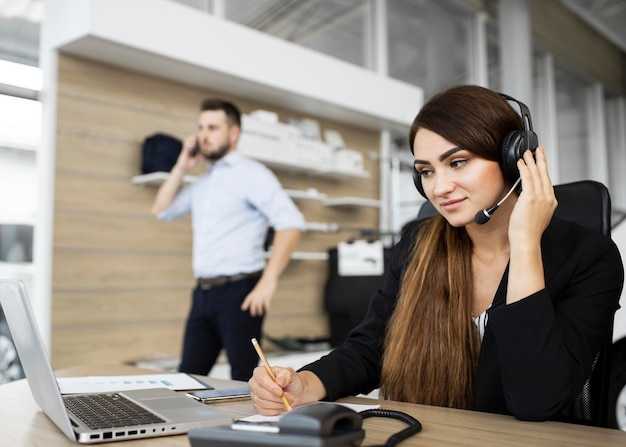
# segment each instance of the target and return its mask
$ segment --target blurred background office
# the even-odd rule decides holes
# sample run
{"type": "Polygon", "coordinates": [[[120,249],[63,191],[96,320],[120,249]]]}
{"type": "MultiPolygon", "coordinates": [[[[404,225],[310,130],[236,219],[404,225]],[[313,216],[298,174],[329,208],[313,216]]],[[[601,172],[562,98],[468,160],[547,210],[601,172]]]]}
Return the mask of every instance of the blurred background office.
{"type": "MultiPolygon", "coordinates": [[[[463,83],[479,84],[510,94],[530,106],[534,127],[547,151],[554,184],[592,178],[609,186],[613,207],[613,238],[626,250],[626,226],[620,225],[626,211],[626,27],[625,0],[5,0],[0,0],[0,275],[24,279],[55,368],[103,358],[125,361],[157,354],[177,354],[187,293],[190,233],[187,227],[165,228],[151,221],[148,209],[156,190],[139,177],[142,139],[155,131],[184,136],[195,127],[196,103],[201,95],[218,94],[240,102],[248,115],[259,109],[278,114],[280,121],[313,119],[323,130],[339,130],[346,144],[362,157],[362,169],[355,175],[309,167],[306,160],[288,167],[269,160],[307,218],[309,230],[299,245],[298,261],[288,268],[267,326],[268,333],[325,340],[330,334],[323,301],[328,259],[327,249],[345,241],[373,234],[388,247],[403,224],[416,216],[422,201],[413,188],[407,138],[409,124],[424,100],[447,87],[463,83]]],[[[626,319],[621,311],[616,318],[616,345],[626,337],[626,319]]]]}

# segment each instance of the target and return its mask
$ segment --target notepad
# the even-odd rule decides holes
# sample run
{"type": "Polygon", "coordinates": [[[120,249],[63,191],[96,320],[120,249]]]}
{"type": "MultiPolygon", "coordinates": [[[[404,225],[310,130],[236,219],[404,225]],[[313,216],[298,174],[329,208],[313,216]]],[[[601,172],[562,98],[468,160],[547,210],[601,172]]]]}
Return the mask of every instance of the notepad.
{"type": "MultiPolygon", "coordinates": [[[[289,413],[285,412],[275,416],[266,416],[257,414],[239,419],[239,420],[247,422],[255,422],[259,423],[272,422],[278,422],[282,416],[283,416],[289,413]]],[[[353,410],[358,413],[367,410],[380,408],[380,405],[376,404],[373,405],[357,404],[344,403],[336,402],[337,404],[345,406],[353,410]]]]}
{"type": "Polygon", "coordinates": [[[166,388],[176,391],[204,389],[212,389],[213,387],[194,378],[184,373],[176,373],[172,374],[155,374],[139,375],[105,376],[67,377],[62,377],[56,378],[62,394],[97,393],[143,389],[166,388]]]}

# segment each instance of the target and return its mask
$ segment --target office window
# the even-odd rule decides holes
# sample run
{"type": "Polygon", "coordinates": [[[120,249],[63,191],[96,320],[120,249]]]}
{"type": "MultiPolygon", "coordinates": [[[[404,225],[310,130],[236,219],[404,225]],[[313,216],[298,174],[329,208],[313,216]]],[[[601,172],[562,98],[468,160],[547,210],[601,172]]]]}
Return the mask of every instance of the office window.
{"type": "MultiPolygon", "coordinates": [[[[26,65],[0,59],[0,192],[0,260],[0,278],[17,278],[23,281],[28,291],[33,293],[33,233],[38,204],[38,182],[36,156],[41,136],[42,105],[39,101],[26,98],[36,98],[41,87],[42,78],[40,69],[32,65],[26,65]]],[[[9,370],[0,371],[0,380],[19,378],[9,370]]]]}
{"type": "Polygon", "coordinates": [[[29,151],[0,148],[0,189],[2,192],[0,195],[0,222],[5,218],[17,219],[20,218],[32,218],[35,214],[37,206],[37,194],[38,182],[36,172],[36,161],[34,152],[29,151]]]}
{"type": "Polygon", "coordinates": [[[609,165],[609,171],[611,198],[613,211],[621,214],[617,217],[613,215],[613,224],[622,220],[626,215],[626,191],[622,186],[622,180],[626,175],[626,97],[622,96],[610,95],[606,101],[605,117],[606,117],[607,142],[609,165]]]}
{"type": "MultiPolygon", "coordinates": [[[[37,193],[38,183],[36,171],[36,155],[41,136],[41,129],[42,105],[39,101],[6,94],[0,94],[0,188],[3,192],[0,196],[0,223],[7,219],[31,221],[35,214],[37,206],[37,193]]],[[[31,89],[40,89],[39,68],[17,64],[8,64],[0,60],[0,65],[4,71],[0,75],[0,83],[7,91],[14,87],[23,92],[30,91],[35,97],[37,92],[31,89]]]]}
{"type": "Polygon", "coordinates": [[[6,218],[17,219],[23,218],[30,219],[35,215],[37,204],[36,150],[39,144],[41,132],[41,102],[5,95],[0,95],[0,188],[3,192],[0,196],[0,219],[6,218]]]}
{"type": "Polygon", "coordinates": [[[561,182],[565,183],[589,178],[588,165],[588,153],[591,149],[588,147],[589,133],[587,115],[587,101],[588,83],[569,71],[557,65],[555,70],[557,124],[557,134],[559,150],[559,169],[561,182]]]}
{"type": "Polygon", "coordinates": [[[488,70],[488,86],[493,90],[498,91],[502,91],[502,70],[500,56],[500,49],[499,26],[497,20],[491,19],[487,21],[486,31],[488,70]]]}
{"type": "Polygon", "coordinates": [[[0,59],[33,66],[38,66],[39,60],[39,46],[40,24],[44,14],[43,0],[11,0],[7,1],[0,1],[0,59]]]}
{"type": "Polygon", "coordinates": [[[39,144],[41,133],[41,120],[42,104],[38,101],[0,94],[0,147],[17,148],[35,150],[39,144]]]}
{"type": "Polygon", "coordinates": [[[423,88],[426,99],[451,86],[469,82],[470,76],[470,37],[473,12],[460,6],[459,2],[450,1],[426,2],[410,0],[395,0],[387,2],[388,14],[389,52],[389,76],[423,88]]]}
{"type": "Polygon", "coordinates": [[[333,57],[361,66],[367,66],[369,50],[366,35],[369,24],[369,9],[368,2],[361,0],[308,0],[302,1],[280,0],[229,0],[225,5],[225,17],[229,20],[333,57]]]}
{"type": "Polygon", "coordinates": [[[26,224],[18,224],[0,223],[0,262],[21,263],[28,263],[32,262],[33,240],[33,226],[26,224]]]}

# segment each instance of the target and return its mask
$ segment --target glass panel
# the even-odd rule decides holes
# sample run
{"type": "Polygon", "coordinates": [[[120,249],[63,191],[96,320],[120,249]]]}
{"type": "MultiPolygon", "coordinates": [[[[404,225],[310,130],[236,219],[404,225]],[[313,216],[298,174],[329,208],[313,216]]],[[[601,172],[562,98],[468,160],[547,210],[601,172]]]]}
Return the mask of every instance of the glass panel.
{"type": "Polygon", "coordinates": [[[33,248],[33,226],[20,224],[0,224],[0,261],[14,263],[31,263],[33,258],[32,254],[33,248]]]}
{"type": "Polygon", "coordinates": [[[12,96],[0,95],[0,146],[27,149],[36,149],[40,141],[41,133],[41,127],[42,105],[39,101],[30,100],[12,96]]]}
{"type": "Polygon", "coordinates": [[[448,1],[428,2],[409,0],[388,1],[389,61],[389,75],[393,77],[423,88],[426,99],[446,88],[458,84],[467,83],[470,78],[470,66],[468,58],[470,53],[469,40],[472,14],[459,7],[457,3],[448,1]]]}
{"type": "Polygon", "coordinates": [[[39,66],[39,49],[40,25],[44,11],[43,0],[11,0],[9,1],[0,1],[0,59],[33,66],[39,66]]]}
{"type": "Polygon", "coordinates": [[[38,186],[35,152],[19,150],[4,149],[0,148],[0,191],[4,191],[0,196],[0,223],[5,223],[7,219],[15,220],[34,219],[37,207],[37,192],[38,186]]]}
{"type": "Polygon", "coordinates": [[[368,2],[360,0],[303,0],[299,1],[279,0],[228,0],[225,14],[227,19],[274,36],[357,65],[365,66],[367,60],[365,39],[368,22],[368,2]]]}
{"type": "Polygon", "coordinates": [[[11,86],[15,86],[30,90],[39,91],[42,89],[43,81],[43,76],[42,71],[39,67],[35,67],[28,65],[21,64],[5,60],[0,60],[0,84],[5,84],[11,86]]]}
{"type": "Polygon", "coordinates": [[[487,36],[486,41],[487,39],[488,79],[489,88],[496,91],[501,91],[502,87],[501,86],[502,73],[500,57],[500,50],[499,29],[498,22],[491,18],[487,23],[486,30],[487,36]]]}
{"type": "Polygon", "coordinates": [[[609,165],[609,188],[611,195],[612,209],[613,213],[612,223],[614,226],[626,216],[626,192],[622,186],[624,174],[626,174],[626,97],[620,96],[610,96],[606,98],[606,106],[605,111],[606,123],[607,141],[609,165]]]}
{"type": "Polygon", "coordinates": [[[559,147],[560,154],[559,159],[560,183],[566,183],[589,178],[587,158],[587,150],[589,135],[587,116],[587,91],[588,84],[571,73],[561,67],[557,66],[555,70],[556,94],[557,124],[559,147]]]}

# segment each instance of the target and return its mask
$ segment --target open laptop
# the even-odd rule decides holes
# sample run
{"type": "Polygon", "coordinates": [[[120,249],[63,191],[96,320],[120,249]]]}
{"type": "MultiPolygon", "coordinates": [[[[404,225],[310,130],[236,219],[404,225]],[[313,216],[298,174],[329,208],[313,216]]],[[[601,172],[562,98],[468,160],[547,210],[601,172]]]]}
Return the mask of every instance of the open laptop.
{"type": "Polygon", "coordinates": [[[129,439],[166,436],[186,433],[193,428],[230,424],[234,420],[230,415],[165,388],[161,389],[148,389],[110,393],[71,395],[62,395],[55,377],[34,318],[26,291],[21,281],[13,279],[0,279],[0,303],[13,338],[22,366],[33,396],[38,405],[68,438],[83,443],[96,443],[129,439]],[[109,427],[93,428],[102,422],[100,416],[92,416],[86,421],[91,410],[84,407],[91,404],[82,401],[91,398],[99,402],[95,404],[100,407],[109,405],[122,406],[126,413],[148,410],[149,416],[132,415],[133,425],[120,422],[119,416],[112,417],[107,410],[105,425],[109,427]]]}

